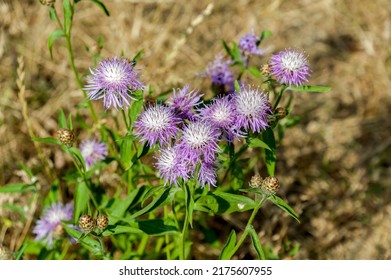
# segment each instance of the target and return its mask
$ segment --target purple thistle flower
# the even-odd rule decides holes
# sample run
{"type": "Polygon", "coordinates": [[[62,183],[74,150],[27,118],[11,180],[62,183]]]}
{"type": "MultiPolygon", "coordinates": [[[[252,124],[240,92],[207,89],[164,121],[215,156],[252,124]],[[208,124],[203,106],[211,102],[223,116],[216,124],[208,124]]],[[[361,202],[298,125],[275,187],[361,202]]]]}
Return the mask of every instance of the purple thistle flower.
{"type": "Polygon", "coordinates": [[[136,100],[129,94],[133,91],[138,90],[143,90],[144,86],[138,79],[141,76],[134,70],[134,64],[130,62],[125,58],[112,57],[112,58],[103,59],[95,69],[90,69],[91,76],[87,77],[88,84],[84,87],[84,90],[88,91],[88,98],[94,100],[103,99],[104,106],[108,109],[112,105],[115,109],[129,107],[131,99],[136,100]]]}
{"type": "Polygon", "coordinates": [[[57,237],[56,234],[62,227],[61,221],[68,221],[73,219],[73,204],[69,203],[65,205],[61,203],[56,203],[51,205],[51,207],[45,209],[42,217],[38,220],[36,225],[33,230],[33,232],[36,236],[35,240],[41,240],[45,243],[51,248],[53,244],[54,239],[57,237]]]}
{"type": "Polygon", "coordinates": [[[208,122],[211,126],[222,130],[223,134],[226,136],[228,141],[232,142],[234,138],[241,136],[237,130],[234,127],[236,121],[237,115],[235,104],[232,99],[232,95],[225,95],[227,96],[217,98],[212,100],[213,103],[206,107],[199,110],[199,115],[201,120],[208,122]]]}
{"type": "Polygon", "coordinates": [[[197,91],[189,91],[189,85],[187,85],[181,89],[178,89],[178,93],[174,88],[173,92],[173,96],[166,101],[167,104],[174,109],[175,112],[178,117],[184,120],[186,119],[194,121],[194,114],[192,110],[195,106],[199,105],[203,101],[200,101],[202,95],[197,91]]]}
{"type": "Polygon", "coordinates": [[[233,62],[229,60],[224,61],[222,55],[220,54],[215,56],[215,60],[211,63],[209,63],[207,68],[205,72],[200,76],[203,77],[209,77],[212,81],[213,84],[218,85],[226,85],[230,87],[231,88],[233,88],[234,80],[234,75],[232,71],[230,70],[230,66],[233,62]]]}
{"type": "Polygon", "coordinates": [[[259,37],[256,36],[253,30],[250,31],[250,32],[240,38],[238,45],[239,49],[240,49],[244,52],[248,52],[249,54],[258,55],[264,55],[264,51],[259,49],[258,50],[257,42],[259,41],[259,37]]]}
{"type": "Polygon", "coordinates": [[[285,51],[282,51],[277,54],[271,56],[271,60],[270,64],[271,74],[275,76],[278,82],[291,86],[292,85],[299,86],[303,84],[308,81],[307,76],[311,76],[311,71],[308,65],[308,60],[303,50],[300,52],[297,50],[286,49],[285,51]]]}
{"type": "Polygon", "coordinates": [[[217,141],[219,135],[219,131],[211,126],[205,122],[200,121],[198,122],[192,122],[188,124],[183,130],[181,139],[179,144],[177,144],[178,152],[180,156],[188,161],[190,165],[194,165],[200,160],[208,162],[215,162],[215,153],[220,151],[217,141]]]}
{"type": "Polygon", "coordinates": [[[177,179],[181,178],[186,181],[189,177],[190,170],[188,165],[183,161],[183,158],[179,157],[176,149],[171,147],[167,147],[159,151],[159,155],[157,158],[156,156],[157,162],[155,165],[158,170],[159,176],[165,180],[165,186],[168,182],[171,184],[178,185],[177,179]]]}
{"type": "Polygon", "coordinates": [[[158,141],[161,147],[164,143],[169,144],[171,138],[176,136],[178,129],[177,125],[182,121],[179,118],[175,116],[173,109],[162,105],[156,105],[147,108],[143,113],[141,113],[138,119],[135,123],[136,132],[135,135],[137,136],[141,136],[141,142],[145,142],[148,141],[148,145],[151,147],[155,145],[158,141]]]}
{"type": "Polygon", "coordinates": [[[213,163],[201,161],[200,169],[198,175],[198,181],[200,185],[204,188],[206,184],[212,185],[212,186],[216,187],[216,181],[217,183],[216,174],[216,167],[215,169],[213,163]]]}
{"type": "Polygon", "coordinates": [[[267,115],[271,113],[271,110],[268,103],[268,99],[265,93],[257,88],[250,86],[246,87],[248,88],[243,87],[234,97],[235,104],[237,113],[236,123],[235,127],[239,129],[244,128],[247,132],[250,128],[252,132],[259,132],[266,129],[269,126],[267,120],[267,115]]]}
{"type": "Polygon", "coordinates": [[[80,144],[79,149],[84,159],[86,166],[87,170],[91,168],[92,164],[93,165],[100,160],[102,160],[108,155],[106,143],[97,141],[98,140],[92,139],[84,139],[80,144]]]}

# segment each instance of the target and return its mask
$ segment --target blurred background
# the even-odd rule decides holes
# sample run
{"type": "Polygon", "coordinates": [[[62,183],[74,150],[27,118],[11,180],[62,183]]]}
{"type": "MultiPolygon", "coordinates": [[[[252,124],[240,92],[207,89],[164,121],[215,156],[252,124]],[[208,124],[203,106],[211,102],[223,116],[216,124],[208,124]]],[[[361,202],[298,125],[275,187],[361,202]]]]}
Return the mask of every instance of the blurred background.
{"type": "MultiPolygon", "coordinates": [[[[302,219],[300,225],[270,203],[258,216],[255,225],[262,242],[276,258],[311,259],[391,259],[391,78],[391,6],[388,0],[361,1],[357,0],[324,0],[272,1],[230,0],[216,1],[194,0],[173,1],[167,0],[103,0],[112,16],[106,17],[100,9],[90,1],[83,0],[78,4],[74,19],[73,38],[76,66],[85,75],[93,64],[93,54],[99,51],[98,38],[102,37],[104,44],[100,54],[104,57],[126,53],[130,58],[143,48],[144,54],[138,64],[146,84],[151,84],[157,93],[186,84],[207,91],[210,83],[197,77],[216,54],[224,52],[221,39],[229,42],[236,41],[253,28],[256,34],[269,29],[274,35],[263,42],[263,47],[267,47],[266,59],[270,54],[290,47],[304,49],[308,55],[313,74],[308,84],[331,86],[333,91],[326,93],[295,93],[292,115],[302,116],[301,123],[288,131],[279,150],[276,173],[282,185],[279,195],[291,205],[302,219]]],[[[57,128],[58,111],[62,108],[67,112],[75,112],[82,97],[68,63],[67,51],[63,40],[55,41],[52,61],[47,46],[47,38],[55,28],[55,23],[50,21],[47,7],[40,4],[38,0],[0,0],[0,185],[27,180],[16,163],[22,162],[37,173],[42,185],[51,184],[41,171],[42,167],[22,116],[22,106],[18,99],[17,76],[17,58],[23,56],[25,65],[26,100],[32,128],[37,137],[53,136],[57,128]]],[[[20,214],[7,207],[0,206],[0,244],[12,251],[18,249],[18,240],[30,231],[20,219],[20,214]]],[[[207,225],[213,232],[229,232],[230,227],[237,229],[243,228],[250,213],[210,218],[207,225]]],[[[205,236],[193,234],[194,259],[217,258],[219,251],[205,247],[205,236]]],[[[69,163],[60,150],[40,145],[53,168],[61,169],[69,163]]],[[[20,205],[27,212],[31,212],[28,195],[0,194],[0,205],[20,205]]],[[[238,258],[255,258],[249,242],[237,253],[238,258]]],[[[100,104],[94,103],[98,112],[104,111],[100,104]]],[[[56,6],[60,11],[61,1],[57,0],[56,6]]]]}

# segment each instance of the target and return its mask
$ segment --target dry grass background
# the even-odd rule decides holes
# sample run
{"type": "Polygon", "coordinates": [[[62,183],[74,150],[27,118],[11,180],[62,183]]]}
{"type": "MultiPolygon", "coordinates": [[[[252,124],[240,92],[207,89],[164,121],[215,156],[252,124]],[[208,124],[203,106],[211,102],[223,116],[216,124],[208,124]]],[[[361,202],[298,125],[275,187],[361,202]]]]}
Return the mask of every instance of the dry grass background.
{"type": "MultiPolygon", "coordinates": [[[[85,49],[95,49],[98,36],[102,35],[105,43],[102,56],[118,55],[123,51],[131,57],[140,49],[146,50],[140,64],[145,82],[153,85],[156,92],[188,83],[193,87],[207,89],[207,83],[196,77],[222,48],[220,37],[229,42],[248,32],[252,26],[258,34],[267,28],[275,34],[265,42],[271,53],[289,47],[304,48],[308,54],[314,74],[309,83],[332,86],[332,92],[322,94],[296,93],[293,114],[303,116],[302,122],[288,132],[279,152],[277,174],[283,186],[280,195],[286,199],[300,215],[302,222],[298,224],[274,207],[267,208],[259,217],[257,226],[262,242],[271,245],[279,255],[286,257],[290,241],[300,243],[300,251],[293,257],[299,259],[391,259],[391,121],[390,117],[391,101],[391,6],[388,0],[361,1],[347,0],[252,1],[248,0],[220,1],[191,0],[187,1],[151,0],[104,0],[112,17],[105,17],[100,9],[88,1],[81,1],[75,14],[73,36],[77,67],[85,74],[92,63],[92,54],[85,49]]],[[[57,127],[57,115],[60,107],[69,112],[76,112],[75,106],[82,98],[68,64],[66,49],[62,41],[55,42],[54,61],[50,60],[46,40],[55,27],[49,19],[47,8],[34,1],[3,0],[0,4],[0,185],[24,180],[16,163],[21,161],[34,170],[40,170],[41,166],[23,120],[16,82],[17,57],[23,56],[25,61],[25,80],[28,111],[35,134],[41,137],[53,134],[57,127]]],[[[25,227],[17,215],[0,207],[0,244],[14,251],[25,227]]],[[[245,221],[240,216],[212,219],[210,226],[218,229],[222,223],[241,226],[245,221]]],[[[216,258],[216,252],[199,243],[193,258],[216,258]]],[[[64,159],[46,146],[42,146],[52,166],[62,167],[64,159]]],[[[0,194],[0,203],[24,204],[25,197],[0,194]]],[[[239,252],[238,258],[252,258],[254,252],[245,248],[239,252]]],[[[42,185],[48,184],[47,179],[40,173],[42,185]]],[[[202,240],[203,236],[193,236],[195,242],[202,240]]]]}

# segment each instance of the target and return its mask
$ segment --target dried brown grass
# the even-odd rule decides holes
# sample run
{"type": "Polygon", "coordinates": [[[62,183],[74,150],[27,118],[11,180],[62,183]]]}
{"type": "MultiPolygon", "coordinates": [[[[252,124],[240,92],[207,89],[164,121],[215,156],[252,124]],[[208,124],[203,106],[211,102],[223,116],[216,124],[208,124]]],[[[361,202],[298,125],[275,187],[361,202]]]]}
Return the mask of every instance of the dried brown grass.
{"type": "MultiPolygon", "coordinates": [[[[76,14],[73,35],[77,67],[84,72],[91,66],[92,54],[85,49],[95,50],[98,36],[103,35],[105,45],[102,56],[118,55],[123,51],[130,57],[142,48],[146,52],[140,63],[144,80],[152,85],[156,92],[187,83],[206,90],[207,83],[195,77],[222,48],[220,38],[230,41],[237,39],[252,27],[258,32],[268,28],[275,35],[266,42],[272,52],[288,47],[304,48],[309,55],[314,74],[310,84],[332,85],[333,92],[322,94],[296,93],[293,114],[304,116],[301,124],[288,132],[280,151],[277,173],[283,185],[281,193],[300,214],[303,223],[296,223],[271,206],[259,216],[260,237],[263,242],[271,245],[282,255],[289,240],[302,244],[296,259],[391,259],[390,215],[391,157],[391,122],[389,116],[391,101],[391,8],[387,0],[363,1],[310,0],[292,1],[254,1],[246,0],[213,2],[213,9],[205,11],[210,1],[118,1],[107,1],[107,5],[112,17],[105,17],[99,9],[87,1],[82,1],[76,14]]],[[[69,112],[76,112],[75,106],[82,98],[68,65],[64,44],[56,41],[53,62],[49,57],[45,41],[55,26],[48,19],[47,9],[36,1],[5,1],[0,4],[0,136],[0,185],[22,180],[14,163],[22,162],[35,170],[40,170],[40,163],[23,121],[22,108],[17,96],[16,78],[17,56],[25,57],[26,98],[33,131],[39,137],[54,134],[58,109],[63,108],[69,112]]],[[[13,249],[23,226],[15,215],[0,207],[0,244],[13,249]]],[[[52,166],[65,160],[43,145],[43,151],[52,166]]],[[[201,245],[195,258],[214,257],[216,253],[201,245]]],[[[27,198],[1,195],[0,202],[23,203],[27,198]]],[[[216,221],[210,226],[219,227],[218,222],[234,224],[242,219],[239,215],[234,221],[226,219],[216,221]]],[[[253,251],[243,250],[238,257],[252,257],[253,251]]],[[[42,184],[48,183],[42,173],[40,177],[42,184]]]]}

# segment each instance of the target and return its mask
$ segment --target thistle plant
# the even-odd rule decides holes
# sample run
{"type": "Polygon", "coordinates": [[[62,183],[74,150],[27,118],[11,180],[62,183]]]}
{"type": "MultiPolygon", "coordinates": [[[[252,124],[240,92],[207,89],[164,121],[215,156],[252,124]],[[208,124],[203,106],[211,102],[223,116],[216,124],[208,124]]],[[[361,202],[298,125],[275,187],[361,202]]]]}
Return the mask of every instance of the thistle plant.
{"type": "MultiPolygon", "coordinates": [[[[51,54],[54,41],[64,38],[69,57],[69,63],[80,89],[81,102],[86,103],[91,120],[80,118],[81,105],[67,115],[63,110],[59,110],[58,121],[59,137],[34,138],[34,141],[53,145],[53,149],[60,149],[73,165],[55,179],[47,192],[39,192],[44,208],[33,229],[34,239],[25,239],[29,249],[21,254],[36,254],[37,258],[58,259],[68,258],[125,259],[189,259],[194,257],[190,232],[197,229],[196,225],[215,215],[236,215],[241,212],[251,212],[244,228],[240,232],[232,229],[230,234],[220,239],[220,259],[236,258],[236,253],[249,236],[259,259],[268,258],[261,245],[268,240],[260,240],[253,224],[257,214],[269,200],[299,222],[298,214],[278,195],[280,184],[276,170],[278,144],[283,140],[284,131],[291,125],[292,103],[295,91],[329,91],[328,87],[306,85],[311,73],[309,59],[302,50],[287,48],[270,56],[261,45],[272,34],[266,30],[258,37],[253,29],[235,42],[223,42],[222,50],[205,68],[196,70],[199,78],[210,80],[211,89],[202,89],[190,84],[171,88],[165,93],[156,93],[147,81],[142,81],[143,74],[137,66],[142,62],[142,51],[134,50],[133,59],[124,54],[103,58],[94,66],[92,57],[90,72],[79,72],[76,66],[71,33],[73,15],[79,1],[62,0],[64,19],[60,19],[54,5],[49,4],[50,15],[59,29],[54,31],[47,42],[51,54]],[[251,56],[260,56],[264,65],[251,65],[251,56]],[[103,104],[104,111],[96,109],[98,104],[103,104]],[[256,168],[255,162],[262,163],[260,169],[256,168]],[[150,96],[155,102],[145,102],[150,96]],[[122,122],[117,117],[117,111],[121,114],[122,122]],[[54,252],[45,255],[35,252],[54,252]]],[[[108,11],[101,1],[93,0],[97,4],[108,16],[108,11]]],[[[7,186],[14,191],[16,186],[7,186]]]]}

